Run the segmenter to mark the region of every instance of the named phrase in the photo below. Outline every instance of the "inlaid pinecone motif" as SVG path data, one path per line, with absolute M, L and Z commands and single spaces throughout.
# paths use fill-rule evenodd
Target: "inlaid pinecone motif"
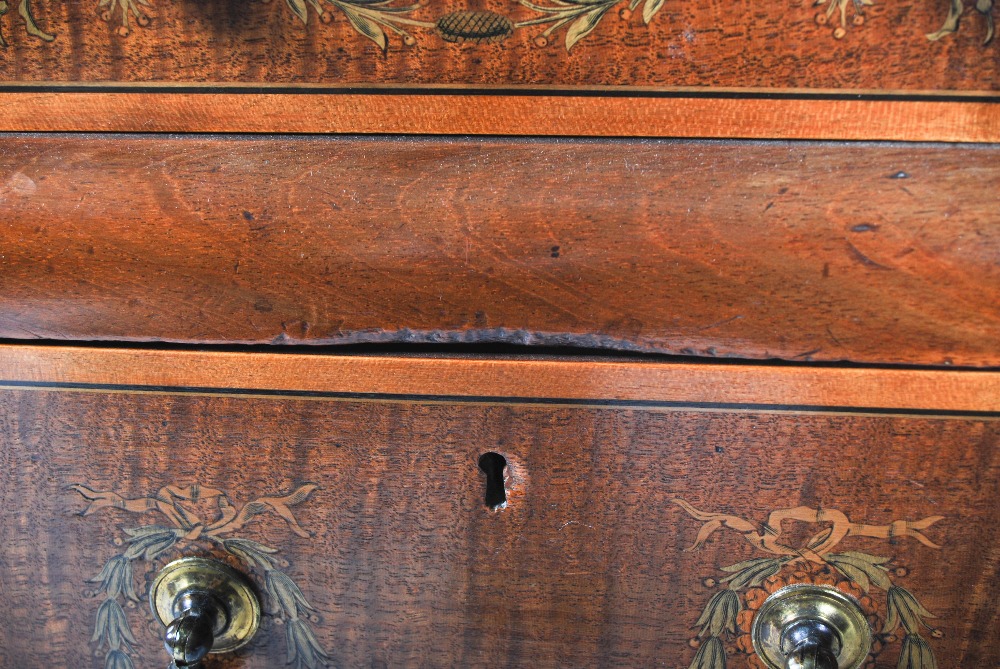
M 450 42 L 491 43 L 502 41 L 512 34 L 514 26 L 510 19 L 494 12 L 486 11 L 456 11 L 443 16 L 436 22 L 436 30 L 443 40 Z

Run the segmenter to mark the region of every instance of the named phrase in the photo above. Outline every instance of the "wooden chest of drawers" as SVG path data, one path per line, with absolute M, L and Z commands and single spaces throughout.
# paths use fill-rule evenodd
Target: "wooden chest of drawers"
M 840 629 L 809 648 L 863 648 L 844 668 L 1000 667 L 1000 536 L 1000 72 L 992 1 L 671 4 L 672 0 L 433 3 L 320 0 L 232 4 L 0 0 L 0 643 L 0 666 L 133 668 L 165 665 L 164 626 L 174 652 L 191 652 L 237 627 L 223 584 L 239 584 L 260 629 L 236 652 L 209 656 L 206 667 L 651 667 L 733 669 L 766 667 L 764 621 L 787 596 L 824 596 L 856 613 L 856 639 Z M 197 566 L 217 580 L 163 600 L 168 575 Z

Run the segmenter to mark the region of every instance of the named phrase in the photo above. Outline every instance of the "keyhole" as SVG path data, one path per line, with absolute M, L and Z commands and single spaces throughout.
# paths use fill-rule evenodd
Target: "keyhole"
M 500 454 L 493 452 L 487 452 L 480 456 L 478 463 L 479 469 L 486 475 L 486 489 L 484 501 L 487 507 L 494 511 L 505 508 L 507 504 L 506 493 L 504 483 L 504 472 L 507 465 L 506 459 Z

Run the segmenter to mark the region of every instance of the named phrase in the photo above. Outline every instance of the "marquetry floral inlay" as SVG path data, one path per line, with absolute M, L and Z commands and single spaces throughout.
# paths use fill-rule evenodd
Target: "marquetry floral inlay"
M 841 543 L 852 537 L 893 541 L 909 537 L 930 548 L 940 548 L 923 533 L 943 517 L 933 516 L 917 521 L 898 520 L 886 525 L 870 525 L 852 522 L 845 514 L 835 509 L 789 508 L 771 512 L 766 522 L 759 524 L 734 515 L 702 511 L 682 499 L 674 499 L 675 503 L 693 518 L 703 523 L 691 551 L 697 550 L 717 531 L 724 529 L 738 532 L 757 550 L 768 555 L 721 567 L 722 575 L 703 578 L 703 586 L 715 590 L 694 627 L 697 631 L 690 644 L 696 651 L 688 669 L 725 669 L 727 665 L 727 645 L 735 645 L 735 653 L 746 655 L 745 662 L 755 669 L 767 669 L 754 652 L 750 633 L 755 613 L 771 593 L 793 583 L 808 583 L 835 587 L 855 597 L 865 612 L 875 633 L 875 641 L 865 667 L 874 667 L 880 652 L 900 640 L 897 669 L 937 669 L 933 648 L 922 634 L 937 638 L 944 633 L 927 622 L 935 616 L 922 606 L 911 592 L 896 582 L 908 574 L 908 570 L 888 557 L 839 548 Z M 783 535 L 783 525 L 787 520 L 820 525 L 820 529 L 800 546 Z
M 151 562 L 176 548 L 210 548 L 221 549 L 246 565 L 258 578 L 267 608 L 275 621 L 284 626 L 287 646 L 287 663 L 298 669 L 328 666 L 328 656 L 310 626 L 320 619 L 294 580 L 284 570 L 289 564 L 278 556 L 279 550 L 242 536 L 240 532 L 264 514 L 276 514 L 298 536 L 306 538 L 312 536 L 297 522 L 291 508 L 307 500 L 317 486 L 307 482 L 288 494 L 258 497 L 237 508 L 223 491 L 198 485 L 183 487 L 165 486 L 150 497 L 126 498 L 112 491 L 96 491 L 83 484 L 69 486 L 90 503 L 79 515 L 87 516 L 107 508 L 134 514 L 155 514 L 157 522 L 121 530 L 125 534 L 114 541 L 123 547 L 122 552 L 109 558 L 99 573 L 88 581 L 95 586 L 94 594 L 104 598 L 97 610 L 95 628 L 91 641 L 98 653 L 105 652 L 104 669 L 135 669 L 130 655 L 138 644 L 126 615 L 126 609 L 144 605 L 144 595 L 136 592 L 134 568 L 148 570 Z

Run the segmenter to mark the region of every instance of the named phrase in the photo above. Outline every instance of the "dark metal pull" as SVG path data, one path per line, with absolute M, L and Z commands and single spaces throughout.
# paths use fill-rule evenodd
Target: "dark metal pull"
M 838 669 L 841 643 L 838 634 L 828 625 L 817 619 L 810 619 L 791 624 L 785 631 L 782 646 L 787 649 L 785 669 Z
M 215 639 L 216 629 L 224 630 L 228 624 L 227 616 L 217 600 L 207 593 L 190 592 L 178 597 L 175 607 L 181 609 L 179 616 L 167 626 L 165 634 L 165 646 L 176 667 L 197 667 L 201 661 L 212 650 Z

